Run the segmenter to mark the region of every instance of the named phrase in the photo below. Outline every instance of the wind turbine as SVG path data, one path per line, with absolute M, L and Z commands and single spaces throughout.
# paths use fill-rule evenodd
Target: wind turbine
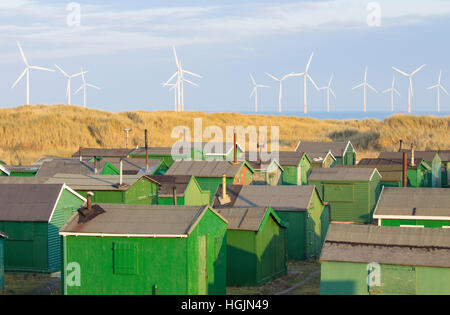
M 280 79 L 266 72 L 266 75 L 273 79 L 274 80 L 279 82 L 279 99 L 278 110 L 281 114 L 282 110 L 282 82 L 289 77 L 291 77 L 295 75 L 294 73 L 287 74 L 285 75 Z
M 69 75 L 64 71 L 57 65 L 55 63 L 55 67 L 68 79 L 68 82 L 66 92 L 66 96 L 68 100 L 68 105 L 71 105 L 71 79 L 82 75 L 83 74 L 87 73 L 87 71 L 78 73 L 71 75 Z
M 26 79 L 27 81 L 27 105 L 31 104 L 30 103 L 30 71 L 31 69 L 47 71 L 52 72 L 56 71 L 55 70 L 37 66 L 31 66 L 28 62 L 25 56 L 21 46 L 19 42 L 17 42 L 18 47 L 23 61 L 24 62 L 26 67 L 25 69 L 19 77 L 14 83 L 11 88 L 14 88 L 23 77 L 26 73 L 27 77 Z
M 364 81 L 360 84 L 354 87 L 353 86 L 353 90 L 363 87 L 364 89 L 364 112 L 368 111 L 367 110 L 367 87 L 368 87 L 374 91 L 376 93 L 378 93 L 379 92 L 368 83 L 367 82 L 367 74 L 368 70 L 366 66 L 365 70 Z
M 308 62 L 306 66 L 305 72 L 301 73 L 296 73 L 292 75 L 295 76 L 303 76 L 304 78 L 304 113 L 306 114 L 308 109 L 307 108 L 307 79 L 309 79 L 316 89 L 318 92 L 319 90 L 319 88 L 308 73 L 312 59 L 314 55 L 314 52 L 313 52 L 310 57 Z
M 330 92 L 336 99 L 336 96 L 334 92 L 331 87 L 331 84 L 333 80 L 333 75 L 332 75 L 329 81 L 328 86 L 320 88 L 320 90 L 326 90 L 327 92 L 327 112 L 330 112 Z
M 409 79 L 410 86 L 408 90 L 408 113 L 411 113 L 411 99 L 413 95 L 413 88 L 412 77 L 423 68 L 425 67 L 425 64 L 415 70 L 410 74 L 408 74 L 401 70 L 395 67 L 392 67 L 392 69 L 398 72 L 403 75 Z
M 433 89 L 437 89 L 437 93 L 438 107 L 438 112 L 440 112 L 440 90 L 444 91 L 448 96 L 449 94 L 445 88 L 441 85 L 442 71 L 441 69 L 440 71 L 439 77 L 438 79 L 438 83 L 435 85 L 428 88 L 426 89 L 430 90 Z
M 250 72 L 249 75 L 254 86 L 250 95 L 251 98 L 254 94 L 255 96 L 255 112 L 258 112 L 258 88 L 268 88 L 271 86 L 257 84 L 254 78 Z
M 167 87 L 176 76 L 177 80 L 175 84 L 177 84 L 177 98 L 178 100 L 177 111 L 184 111 L 184 81 L 194 86 L 199 87 L 199 85 L 189 80 L 184 78 L 184 74 L 188 74 L 202 79 L 202 76 L 187 70 L 183 69 L 181 61 L 177 56 L 176 50 L 174 46 L 172 46 L 175 60 L 177 68 L 177 71 L 162 85 Z
M 168 91 L 174 90 L 174 111 L 176 112 L 178 111 L 177 106 L 177 92 L 178 82 L 174 83 L 162 83 L 163 86 L 168 86 L 170 87 Z
M 100 88 L 92 84 L 86 82 L 86 80 L 84 74 L 88 71 L 84 72 L 82 68 L 81 70 L 82 84 L 78 90 L 74 93 L 76 94 L 83 89 L 84 89 L 84 106 L 86 109 L 86 93 L 87 87 L 91 87 L 100 90 Z
M 392 84 L 391 88 L 387 89 L 382 92 L 383 93 L 391 92 L 391 111 L 394 112 L 394 96 L 396 93 L 399 97 L 400 95 L 399 91 L 395 88 L 395 76 L 393 76 Z

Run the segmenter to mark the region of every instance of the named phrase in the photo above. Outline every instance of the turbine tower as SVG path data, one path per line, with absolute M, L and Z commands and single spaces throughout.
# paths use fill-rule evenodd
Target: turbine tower
M 332 94 L 335 99 L 336 97 L 336 96 L 334 92 L 331 87 L 331 86 L 333 79 L 333 75 L 332 75 L 329 81 L 328 86 L 320 88 L 320 90 L 326 90 L 327 92 L 327 112 L 330 112 L 330 93 Z
M 363 87 L 364 89 L 364 112 L 368 111 L 367 110 L 367 87 L 369 87 L 371 89 L 376 93 L 378 93 L 379 92 L 368 83 L 367 82 L 367 73 L 368 71 L 367 66 L 365 69 L 364 80 L 362 83 L 354 87 L 353 86 L 353 90 Z
M 268 88 L 271 86 L 257 84 L 254 78 L 250 72 L 249 75 L 254 86 L 250 95 L 250 99 L 254 94 L 255 96 L 255 112 L 258 112 L 258 88 Z
M 428 88 L 426 89 L 430 90 L 433 89 L 437 89 L 437 96 L 438 108 L 438 112 L 440 112 L 440 90 L 444 91 L 445 94 L 449 95 L 449 94 L 445 88 L 441 85 L 442 71 L 441 69 L 440 72 L 438 80 L 438 83 L 435 85 Z
M 412 77 L 423 68 L 425 67 L 425 64 L 415 70 L 410 74 L 408 74 L 401 70 L 395 67 L 392 67 L 392 69 L 398 72 L 408 78 L 409 80 L 410 85 L 408 91 L 408 113 L 411 113 L 411 101 L 413 94 L 413 86 Z
M 308 71 L 309 71 L 310 66 L 312 59 L 314 55 L 314 52 L 313 52 L 310 57 L 308 62 L 306 66 L 305 72 L 301 73 L 296 73 L 292 75 L 295 76 L 303 76 L 304 78 L 304 113 L 306 114 L 308 110 L 307 105 L 307 80 L 309 79 L 316 89 L 318 92 L 319 90 L 319 88 L 313 80 Z
M 184 78 L 184 74 L 188 74 L 202 79 L 202 76 L 187 70 L 183 69 L 181 61 L 177 56 L 176 50 L 173 45 L 173 52 L 177 69 L 177 70 L 162 86 L 171 86 L 171 81 L 176 77 L 177 79 L 175 83 L 177 90 L 177 107 L 176 111 L 184 111 L 184 81 L 196 87 L 200 87 L 199 85 L 189 80 Z
M 19 42 L 17 42 L 18 47 L 23 61 L 24 62 L 26 67 L 25 69 L 19 77 L 14 83 L 11 88 L 14 88 L 23 77 L 26 73 L 27 89 L 26 88 L 27 93 L 27 97 L 26 95 L 27 103 L 25 104 L 29 105 L 30 103 L 30 71 L 31 69 L 40 70 L 51 72 L 55 72 L 53 71 L 55 70 L 37 66 L 31 66 L 28 62 L 25 56 L 21 46 Z
M 87 73 L 87 71 L 78 73 L 72 75 L 68 75 L 65 71 L 63 71 L 56 63 L 55 66 L 68 80 L 67 88 L 66 91 L 66 95 L 68 102 L 68 103 L 66 104 L 71 105 L 71 79 L 82 75 L 83 74 Z
M 386 93 L 391 92 L 391 111 L 394 112 L 394 97 L 396 93 L 399 97 L 400 95 L 399 91 L 395 88 L 395 76 L 393 76 L 392 84 L 391 88 L 385 90 L 381 93 Z
M 87 71 L 86 72 L 81 69 L 82 84 L 78 90 L 74 93 L 76 94 L 83 89 L 84 91 L 84 106 L 86 109 L 86 93 L 87 87 L 91 87 L 100 90 L 100 88 L 92 84 L 86 82 L 85 76 L 84 75 Z
M 287 74 L 280 79 L 276 77 L 271 74 L 266 72 L 266 75 L 273 79 L 274 80 L 279 82 L 279 95 L 278 110 L 280 114 L 282 111 L 282 82 L 289 77 L 295 76 L 294 75 L 294 73 Z

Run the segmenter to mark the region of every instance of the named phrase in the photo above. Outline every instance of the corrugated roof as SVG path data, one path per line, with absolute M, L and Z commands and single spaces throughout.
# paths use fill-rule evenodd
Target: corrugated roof
M 99 204 L 105 211 L 86 223 L 78 223 L 79 217 L 79 213 L 76 214 L 61 228 L 60 233 L 74 234 L 118 234 L 123 235 L 127 234 L 132 235 L 156 235 L 186 235 L 190 233 L 197 223 L 199 219 L 208 208 L 204 206 L 197 206 L 193 207 L 185 206 L 166 206 L 115 204 Z
M 141 178 L 146 178 L 153 181 L 153 180 L 145 176 L 139 175 L 122 175 L 122 181 L 123 185 L 118 188 L 119 179 L 119 175 L 94 175 L 72 174 L 57 174 L 47 180 L 46 182 L 51 184 L 56 183 L 64 183 L 70 187 L 75 190 L 80 190 L 84 191 L 93 190 L 127 190 L 131 186 L 137 182 Z
M 37 171 L 38 169 L 38 167 L 33 165 L 31 166 L 13 165 L 5 165 L 5 168 L 9 170 L 10 171 Z
M 123 174 L 131 175 L 135 175 L 143 171 L 145 172 L 146 166 L 146 159 L 138 158 L 124 158 L 122 164 L 123 170 Z M 119 170 L 120 170 L 120 158 L 114 158 L 108 157 L 106 158 L 102 158 L 101 162 L 103 163 L 102 165 L 107 162 L 111 164 Z M 149 169 L 150 172 L 153 172 L 157 166 L 161 163 L 161 159 L 148 159 Z M 89 163 L 93 165 L 93 162 Z
M 242 166 L 242 162 L 235 164 L 229 161 L 186 161 L 175 161 L 165 174 L 168 175 L 193 175 L 197 177 L 221 177 L 225 173 L 227 177 L 234 177 L 238 172 Z
M 334 157 L 342 157 L 343 150 L 347 148 L 349 141 L 336 142 L 315 142 L 299 141 L 297 146 L 296 151 L 301 152 L 305 152 L 309 155 L 308 153 L 317 152 L 331 152 Z
M 157 181 L 160 185 L 158 196 L 163 197 L 173 197 L 173 188 L 175 185 L 177 196 L 179 197 L 183 196 L 188 185 L 192 177 L 191 175 L 179 175 L 175 176 L 167 175 L 149 175 L 148 177 Z
M 302 158 L 305 153 L 304 152 L 286 151 L 279 151 L 278 154 L 279 160 L 279 164 L 282 166 L 298 166 L 300 163 Z
M 0 184 L 0 221 L 42 222 L 48 222 L 63 186 L 62 184 L 55 184 L 51 185 L 47 184 Z
M 271 207 L 275 210 L 298 211 L 304 211 L 308 209 L 315 190 L 315 186 L 301 186 L 291 185 L 279 186 L 257 185 L 248 185 L 244 186 L 236 185 L 227 185 L 227 193 L 231 200 L 229 203 L 222 205 L 218 198 L 222 196 L 222 185 L 219 185 L 214 198 L 213 205 L 214 208 L 229 207 L 239 207 L 243 208 L 260 207 Z
M 404 216 L 431 217 L 450 217 L 450 192 L 448 188 L 408 188 L 384 187 L 379 199 L 377 206 L 374 213 L 375 216 Z
M 90 166 L 89 164 L 78 159 L 66 159 L 62 158 L 62 159 L 59 158 L 48 161 L 43 162 L 35 176 L 38 177 L 51 177 L 58 173 L 71 174 L 94 174 L 94 165 Z M 99 171 L 101 169 L 99 165 L 98 167 Z
M 95 157 L 93 156 L 100 157 L 126 157 L 135 149 L 125 148 L 82 148 L 76 152 L 71 156 L 74 157 L 79 157 L 80 155 L 80 150 L 83 157 Z
M 216 211 L 225 218 L 228 222 L 227 230 L 239 230 L 254 231 L 258 231 L 268 210 L 268 207 L 262 207 L 258 208 L 227 208 L 217 209 Z
M 402 165 L 397 164 L 399 165 L 376 165 L 376 169 L 378 170 L 382 177 L 382 181 L 385 182 L 400 182 L 402 179 Z M 366 168 L 373 169 L 374 167 L 375 166 L 365 165 L 335 165 L 334 168 Z
M 309 180 L 316 180 L 320 181 L 325 180 L 323 181 L 329 180 L 333 181 L 337 180 L 342 181 L 370 181 L 373 175 L 376 170 L 375 168 L 317 168 L 312 171 Z
M 358 165 L 368 165 L 376 167 L 376 166 L 383 165 L 402 165 L 403 163 L 402 159 L 396 159 L 374 158 L 362 158 L 358 163 Z M 410 169 L 416 169 L 421 165 L 422 165 L 427 168 L 429 168 L 428 164 L 424 163 L 422 163 L 423 159 L 416 157 L 415 157 L 414 161 L 414 165 L 415 166 L 411 165 L 411 158 L 407 159 L 407 168 Z
M 262 171 L 266 170 L 274 163 L 278 168 L 282 169 L 277 160 L 272 158 L 268 160 L 262 161 L 260 157 L 259 158 L 259 153 L 255 152 L 245 152 L 245 161 L 255 170 L 262 170 Z
M 171 156 L 171 152 L 172 148 L 170 147 L 149 147 L 148 149 L 149 155 L 158 155 Z M 139 147 L 131 152 L 130 154 L 137 155 L 145 155 L 146 153 L 145 147 Z
M 404 149 L 399 152 L 381 152 L 378 157 L 380 158 L 389 159 L 396 159 L 398 160 L 403 158 L 403 152 L 406 152 L 410 160 L 411 158 L 411 150 L 406 150 Z M 428 151 L 418 151 L 414 150 L 414 157 L 418 159 L 422 159 L 426 161 L 431 162 L 434 158 L 437 153 L 436 152 Z
M 30 177 L 25 177 L 17 176 L 19 177 L 11 176 L 0 176 L 0 184 L 43 184 L 47 182 L 49 178 L 43 177 L 34 177 L 36 176 Z
M 446 267 L 450 267 L 450 229 L 417 228 L 391 227 L 367 225 L 330 224 L 320 261 L 327 261 L 357 262 L 364 263 L 376 262 L 382 264 L 427 266 Z

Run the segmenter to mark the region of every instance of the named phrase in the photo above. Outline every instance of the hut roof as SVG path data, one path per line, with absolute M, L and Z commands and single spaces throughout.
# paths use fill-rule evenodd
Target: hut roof
M 242 167 L 243 162 L 241 162 L 234 164 L 229 161 L 191 161 L 183 160 L 181 161 L 175 161 L 168 170 L 165 174 L 168 175 L 193 175 L 197 177 L 221 177 L 224 173 L 228 177 L 234 177 Z
M 331 152 L 334 157 L 342 157 L 342 153 L 345 152 L 350 144 L 350 141 L 327 142 L 315 142 L 299 141 L 299 142 L 296 148 L 296 152 L 306 152 L 307 154 L 313 152 Z
M 380 158 L 389 159 L 394 159 L 401 160 L 403 157 L 403 152 L 406 152 L 410 160 L 411 158 L 411 150 L 408 150 L 404 149 L 399 152 L 381 152 L 378 157 Z M 418 151 L 414 150 L 414 157 L 420 159 L 430 162 L 434 159 L 437 153 L 436 152 L 428 151 Z
M 380 173 L 374 168 L 317 168 L 312 171 L 309 180 L 316 180 L 320 181 L 324 180 L 339 181 L 370 181 L 375 173 Z
M 135 175 L 140 173 L 145 172 L 146 166 L 146 160 L 141 158 L 124 158 L 122 160 L 123 174 L 130 175 Z M 102 164 L 108 162 L 112 165 L 119 170 L 120 168 L 120 158 L 116 158 L 106 157 L 101 160 Z M 148 159 L 149 172 L 152 173 L 161 162 L 161 159 Z
M 416 228 L 367 225 L 338 224 L 332 223 L 329 228 L 320 261 L 327 261 L 352 262 L 365 263 L 376 262 L 380 264 L 424 266 L 439 267 L 450 267 L 450 229 Z
M 376 169 L 377 169 L 382 177 L 382 181 L 385 182 L 400 182 L 402 179 L 402 165 L 398 164 L 393 164 L 391 165 L 376 165 Z M 375 168 L 374 166 L 368 165 L 336 165 L 335 168 L 367 168 L 371 169 Z
M 228 222 L 227 230 L 238 230 L 255 231 L 259 231 L 262 224 L 267 213 L 270 212 L 270 214 L 274 219 L 277 224 L 284 227 L 276 214 L 268 207 L 261 207 L 257 208 L 223 208 L 215 210 L 224 217 Z
M 79 157 L 81 153 L 82 158 L 83 157 L 126 157 L 135 149 L 123 148 L 82 148 L 76 152 L 71 156 L 74 157 Z
M 358 163 L 358 165 L 368 165 L 376 167 L 380 165 L 400 165 L 400 167 L 403 163 L 402 158 L 400 159 L 376 158 L 362 158 Z M 411 158 L 407 159 L 407 168 L 410 169 L 416 169 L 421 165 L 426 168 L 429 169 L 429 165 L 425 162 L 423 162 L 423 158 L 415 157 L 414 161 L 414 165 L 411 164 Z
M 79 159 L 72 159 L 59 158 L 43 162 L 35 176 L 38 177 L 51 177 L 58 173 L 71 174 L 94 174 L 94 165 L 90 166 L 87 162 L 79 161 Z
M 177 196 L 183 196 L 188 185 L 191 180 L 192 176 L 190 175 L 150 175 L 148 177 L 156 181 L 160 184 L 158 195 L 160 197 L 173 197 L 173 188 L 175 185 L 176 189 Z

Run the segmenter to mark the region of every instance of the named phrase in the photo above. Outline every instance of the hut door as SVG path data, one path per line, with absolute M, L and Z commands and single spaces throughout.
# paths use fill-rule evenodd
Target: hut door
M 206 235 L 204 235 L 199 237 L 198 243 L 199 253 L 198 257 L 199 257 L 198 281 L 198 294 L 201 295 L 205 295 L 208 293 L 207 286 L 207 246 Z
M 302 185 L 302 166 L 300 165 L 297 169 L 297 185 Z

